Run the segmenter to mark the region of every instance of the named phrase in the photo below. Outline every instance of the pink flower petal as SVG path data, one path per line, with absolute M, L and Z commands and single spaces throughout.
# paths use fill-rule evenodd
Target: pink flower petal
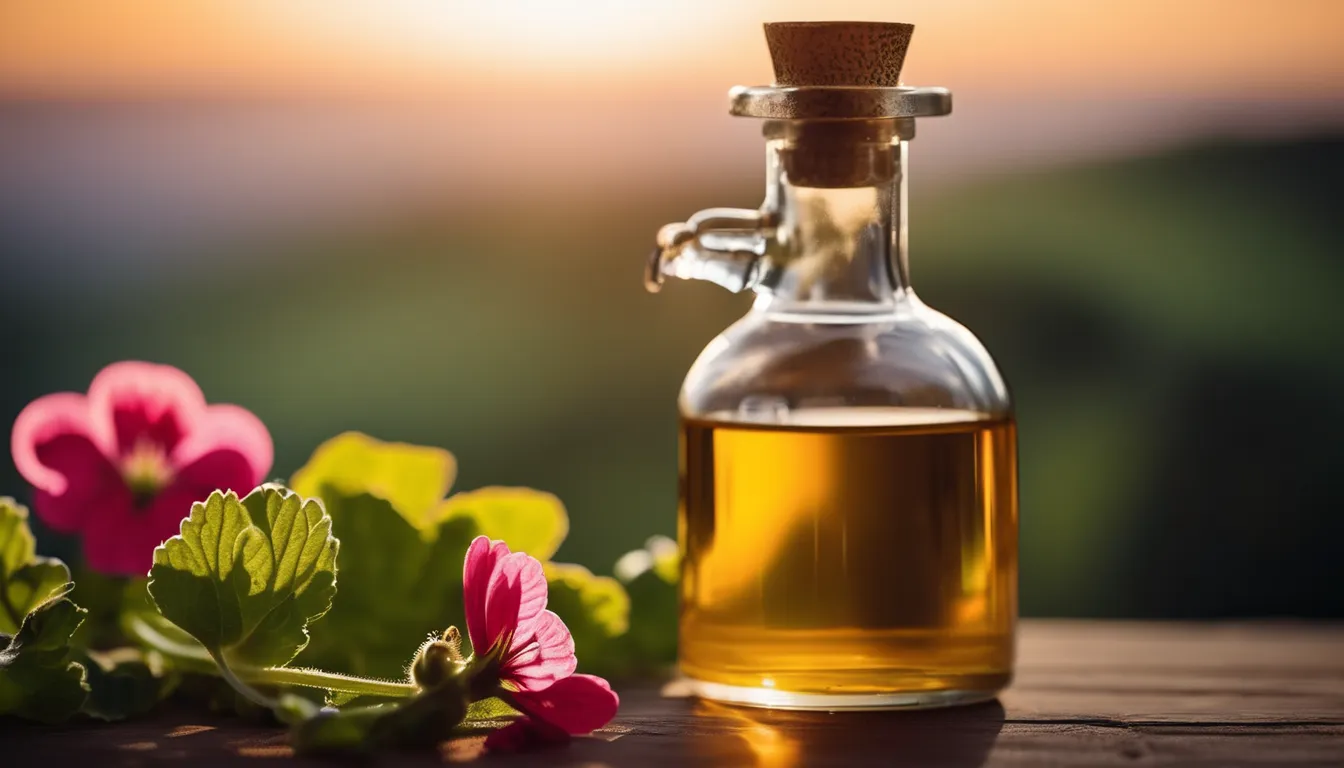
M 16 418 L 11 439 L 11 449 L 15 464 L 20 473 L 35 489 L 34 509 L 40 518 L 55 529 L 68 532 L 78 530 L 89 515 L 97 512 L 107 498 L 120 504 L 120 495 L 127 495 L 120 474 L 108 457 L 109 435 L 100 432 L 90 418 L 86 397 L 73 393 L 59 393 L 40 398 L 29 404 Z
M 540 562 L 525 553 L 511 553 L 506 544 L 479 537 L 472 542 L 464 561 L 464 606 L 473 653 L 486 654 L 505 634 L 513 637 L 511 648 L 531 642 L 535 624 L 545 609 L 547 598 L 547 582 Z
M 519 604 L 516 618 L 511 627 L 514 631 L 515 641 L 521 641 L 531 636 L 533 624 L 546 608 L 548 597 L 548 585 L 541 563 L 530 555 L 521 552 L 510 554 L 497 562 L 495 579 L 506 579 L 519 585 Z
M 484 615 L 485 641 L 483 646 L 487 652 L 506 635 L 510 635 L 516 630 L 521 596 L 521 589 L 517 577 L 509 578 L 507 574 L 501 573 L 498 564 L 492 576 L 486 596 Z
M 258 485 L 252 465 L 242 454 L 232 449 L 219 449 L 200 457 L 190 464 L 177 470 L 172 481 L 163 492 L 176 491 L 191 496 L 193 501 L 204 501 L 214 490 L 233 491 L 242 497 Z
M 241 497 L 264 481 L 273 464 L 273 446 L 270 434 L 262 422 L 251 412 L 238 406 L 223 404 L 208 407 L 189 434 L 179 443 L 171 458 L 174 465 L 181 468 L 178 475 L 191 473 L 210 489 L 235 490 Z M 234 457 L 227 468 L 218 465 L 217 455 L 225 452 Z M 240 473 L 235 465 L 240 460 L 243 468 Z
M 563 744 L 569 741 L 569 735 L 563 730 L 544 722 L 523 718 L 491 732 L 486 736 L 485 747 L 490 751 L 502 753 L 515 753 L 537 748 Z
M 153 548 L 180 532 L 180 523 L 190 515 L 193 504 L 206 501 L 212 491 L 204 491 L 178 486 L 170 486 L 154 498 L 147 508 L 136 510 L 136 515 L 140 522 L 140 527 L 145 535 L 143 539 L 154 543 L 146 554 L 146 573 Z M 243 492 L 235 491 L 241 496 Z
M 537 691 L 545 688 L 557 681 L 572 675 L 577 665 L 573 636 L 561 619 L 552 611 L 543 611 L 533 624 L 531 638 L 524 638 L 525 644 L 521 644 L 516 636 L 514 646 L 501 670 L 500 677 L 516 684 L 524 691 Z
M 135 361 L 124 361 L 107 366 L 94 377 L 88 392 L 90 414 L 115 435 L 117 453 L 129 453 L 139 441 L 148 441 L 169 451 L 173 451 L 184 436 L 194 430 L 196 421 L 202 417 L 206 408 L 204 395 L 191 377 L 175 367 Z
M 65 480 L 63 493 L 50 493 L 40 488 L 34 488 L 34 508 L 39 518 L 56 530 L 64 532 L 83 531 L 88 520 L 102 514 L 104 509 L 110 506 L 116 508 L 131 503 L 131 494 L 117 469 L 87 438 L 77 435 L 60 435 L 39 445 L 36 453 L 44 465 L 58 471 Z
M 520 691 L 509 695 L 510 703 L 532 719 L 542 721 L 574 735 L 589 733 L 607 724 L 616 714 L 620 699 L 604 679 L 592 675 L 576 674 L 565 678 L 540 691 Z
M 33 486 L 58 495 L 66 492 L 67 477 L 64 472 L 50 467 L 38 456 L 38 447 L 60 436 L 71 435 L 82 436 L 98 452 L 108 456 L 113 455 L 114 442 L 111 433 L 100 429 L 91 415 L 87 397 L 76 393 L 56 393 L 35 399 L 20 412 L 13 426 L 11 438 L 11 450 L 14 462 L 21 475 Z
M 486 634 L 486 600 L 496 563 L 511 552 L 504 542 L 493 542 L 485 536 L 478 536 L 471 544 L 464 559 L 464 611 L 473 652 L 479 654 L 487 653 L 496 638 Z
M 154 547 L 165 538 L 174 534 L 176 530 L 169 531 L 165 537 L 163 530 L 150 531 L 146 523 L 148 510 L 136 509 L 130 494 L 128 490 L 118 502 L 108 498 L 86 519 L 81 536 L 82 549 L 86 565 L 95 572 L 117 576 L 144 576 L 148 573 Z
M 128 491 L 122 505 L 106 504 L 90 517 L 83 532 L 82 545 L 85 559 L 90 568 L 102 574 L 136 577 L 147 576 L 155 547 L 179 532 L 181 521 L 190 514 L 192 503 L 206 498 L 198 493 L 180 488 L 170 488 L 155 497 L 147 508 L 139 508 L 134 505 Z

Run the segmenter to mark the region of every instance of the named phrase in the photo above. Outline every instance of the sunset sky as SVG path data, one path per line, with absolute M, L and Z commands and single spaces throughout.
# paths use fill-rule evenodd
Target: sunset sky
M 769 79 L 758 23 L 764 20 L 845 18 L 910 21 L 917 25 L 907 81 L 995 88 L 1082 88 L 1110 93 L 1195 90 L 1225 94 L 1269 86 L 1297 96 L 1338 97 L 1344 80 L 1344 4 L 1333 0 L 1133 0 L 1118 2 L 953 0 L 893 2 L 889 0 L 616 2 L 600 0 L 499 0 L 487 3 L 444 0 L 98 0 L 15 0 L 0 11 L 0 89 L 30 93 L 331 93 L 353 95 L 432 94 L 513 83 L 565 83 L 589 95 L 619 98 L 610 87 L 643 84 L 651 90 L 710 87 Z
M 921 123 L 912 154 L 913 177 L 923 190 L 986 174 L 1139 154 L 1221 137 L 1275 139 L 1344 132 L 1344 3 L 1339 0 L 1014 0 L 740 0 L 662 2 L 542 0 L 7 0 L 0 11 L 0 152 L 0 210 L 28 222 L 56 209 L 91 233 L 154 232 L 212 222 L 231 231 L 275 218 L 304 221 L 314 216 L 376 215 L 426 201 L 615 199 L 671 187 L 744 189 L 761 176 L 760 126 L 726 116 L 728 87 L 769 82 L 772 73 L 759 24 L 772 20 L 827 19 L 900 20 L 917 24 L 904 81 L 953 89 L 954 115 Z

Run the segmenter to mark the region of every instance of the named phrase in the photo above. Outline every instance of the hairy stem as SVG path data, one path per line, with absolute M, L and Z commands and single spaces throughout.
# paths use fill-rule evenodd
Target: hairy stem
M 215 671 L 250 700 L 269 707 L 274 705 L 251 687 L 257 685 L 280 686 L 287 685 L 309 687 L 352 694 L 397 698 L 409 697 L 418 692 L 417 686 L 409 682 L 360 677 L 307 668 L 273 667 L 257 667 L 227 664 L 193 640 L 175 638 L 136 616 L 127 622 L 126 629 L 137 639 L 168 657 L 183 668 L 206 673 Z
M 235 667 L 233 671 L 240 678 L 250 683 L 261 684 L 302 686 L 354 694 L 394 698 L 404 698 L 412 696 L 418 692 L 418 687 L 409 682 L 360 677 L 307 668 L 273 667 Z

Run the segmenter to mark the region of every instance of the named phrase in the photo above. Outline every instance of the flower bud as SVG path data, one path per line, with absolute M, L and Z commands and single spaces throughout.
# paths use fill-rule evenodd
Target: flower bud
M 461 659 L 461 636 L 460 632 L 456 626 L 451 626 L 443 633 L 442 640 L 450 645 L 454 650 L 456 659 Z
M 464 665 L 461 654 L 461 635 L 455 627 L 451 627 L 443 633 L 442 638 L 429 640 L 421 646 L 411 666 L 411 680 L 419 686 L 426 689 L 439 687 L 446 681 L 457 677 L 461 672 Z

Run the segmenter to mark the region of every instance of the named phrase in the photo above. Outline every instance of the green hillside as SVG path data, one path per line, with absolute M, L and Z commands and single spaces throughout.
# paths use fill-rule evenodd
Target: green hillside
M 1218 145 L 1139 160 L 1004 177 L 934 195 L 917 189 L 912 208 L 912 271 L 922 297 L 975 329 L 999 359 L 1018 398 L 1021 427 L 1023 611 L 1030 614 L 1137 615 L 1344 614 L 1344 562 L 1331 551 L 1344 539 L 1344 513 L 1332 483 L 1344 467 L 1344 407 L 1333 396 L 1344 382 L 1344 226 L 1338 191 L 1344 184 L 1344 140 L 1276 145 Z M 640 288 L 642 261 L 657 226 L 709 204 L 755 205 L 757 189 L 708 190 L 621 202 L 619 209 L 528 207 L 520 218 L 505 211 L 432 210 L 384 222 L 319 222 L 310 236 L 202 243 L 168 268 L 122 280 L 76 280 L 58 289 L 24 279 L 47 247 L 0 228 L 6 278 L 0 289 L 0 345 L 7 363 L 0 389 L 0 421 L 7 425 L 26 401 L 48 391 L 83 387 L 103 363 L 130 357 L 173 363 L 193 373 L 213 400 L 238 402 L 258 412 L 277 438 L 277 475 L 288 475 L 322 439 L 346 429 L 449 447 L 460 457 L 459 487 L 523 483 L 555 492 L 569 505 L 574 528 L 560 556 L 602 569 L 651 533 L 675 531 L 675 396 L 681 377 L 701 347 L 746 308 L 747 301 L 706 286 L 672 286 L 655 298 Z M 12 467 L 0 461 L 0 492 L 23 493 Z

